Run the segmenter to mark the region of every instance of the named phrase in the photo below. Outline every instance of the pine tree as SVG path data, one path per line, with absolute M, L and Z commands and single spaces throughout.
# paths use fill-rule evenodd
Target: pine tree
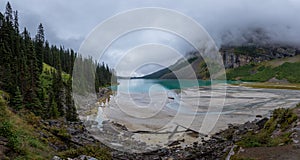
M 11 102 L 13 107 L 15 110 L 19 110 L 23 108 L 23 97 L 20 91 L 19 87 L 17 87 L 16 92 Z
M 57 119 L 59 116 L 59 112 L 57 107 L 57 103 L 56 103 L 54 98 L 53 97 L 50 105 L 50 118 Z
M 26 91 L 26 87 L 28 84 L 29 76 L 27 64 L 27 57 L 24 51 L 25 46 L 23 38 L 21 41 L 21 45 L 20 58 L 18 59 L 19 69 L 18 68 L 19 74 L 19 78 L 18 76 L 19 80 L 18 85 L 19 86 L 22 93 L 24 94 Z
M 13 11 L 11 6 L 9 2 L 8 1 L 6 5 L 5 16 L 8 22 L 12 22 L 13 20 Z
M 35 49 L 37 57 L 37 62 L 39 70 L 40 74 L 41 73 L 43 68 L 44 54 L 44 45 L 45 41 L 44 30 L 43 25 L 40 23 L 38 27 L 38 29 L 37 33 L 35 37 Z
M 49 65 L 51 65 L 50 63 L 51 59 L 50 61 L 51 54 L 50 45 L 49 47 L 49 42 L 47 41 L 45 41 L 44 54 L 44 63 L 45 63 Z
M 13 82 L 11 64 L 10 65 L 12 55 L 11 51 L 8 46 L 7 46 L 5 42 L 1 44 L 0 45 L 0 49 L 1 49 L 0 53 L 2 58 L 2 62 L 1 66 L 0 75 L 1 76 L 0 79 L 0 87 L 7 92 L 11 94 L 15 94 L 14 93 L 13 87 L 14 89 Z
M 62 76 L 62 71 L 60 66 L 59 68 L 56 73 L 57 73 L 56 76 L 56 84 L 58 88 L 56 89 L 58 89 L 56 94 L 57 104 L 58 110 L 60 114 L 60 116 L 64 116 L 65 114 L 64 100 L 65 98 L 64 90 L 64 86 Z
M 5 57 L 3 57 L 7 54 L 7 50 L 6 52 L 4 44 L 0 42 L 0 88 L 4 89 L 5 88 L 5 84 L 4 83 L 6 82 L 5 79 L 6 72 L 5 65 L 4 66 L 5 62 Z M 0 37 L 1 39 L 1 35 Z
M 18 33 L 19 35 L 19 28 L 18 15 L 18 11 L 15 11 L 14 14 L 14 28 L 17 34 Z
M 72 98 L 72 80 L 73 79 L 69 78 L 67 83 L 66 92 L 66 120 L 69 121 L 78 121 L 78 116 L 76 110 L 76 108 L 74 102 Z
M 2 27 L 4 22 L 4 16 L 0 11 L 0 27 Z
M 47 96 L 46 89 L 45 90 L 42 86 L 42 88 L 40 88 L 38 95 L 39 99 L 41 103 L 41 114 L 40 116 L 45 119 L 47 118 L 47 106 L 49 102 L 49 100 Z
M 41 106 L 42 108 L 40 101 L 38 97 L 39 90 L 41 86 L 40 85 L 39 75 L 40 75 L 38 66 L 37 65 L 37 59 L 35 51 L 33 46 L 33 42 L 32 42 L 26 29 L 25 29 L 23 35 L 24 33 L 25 45 L 25 53 L 27 58 L 28 76 L 26 87 L 25 91 L 24 100 L 26 103 L 26 107 L 31 110 L 37 115 L 41 115 L 42 111 Z
M 55 101 L 57 105 L 57 108 L 60 116 L 64 116 L 65 114 L 64 101 L 63 103 L 64 97 L 64 90 L 63 92 L 64 87 L 60 71 L 52 71 L 52 91 L 54 96 L 53 96 Z
M 1 52 L 0 50 L 1 61 L 1 65 L 0 63 L 1 69 L 0 73 L 1 75 L 0 80 L 3 84 L 0 84 L 1 88 L 7 92 L 13 95 L 15 92 L 15 78 L 16 76 L 14 70 L 15 69 L 13 65 L 15 65 L 16 64 L 14 54 L 14 50 L 15 32 L 13 28 L 12 23 L 8 20 L 12 13 L 12 10 L 10 5 L 8 2 L 5 15 L 5 20 L 3 16 L 1 19 L 1 23 L 0 34 L 0 44 Z

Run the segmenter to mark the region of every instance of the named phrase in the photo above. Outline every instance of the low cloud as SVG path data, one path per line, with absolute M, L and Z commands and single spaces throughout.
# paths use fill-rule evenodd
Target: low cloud
M 120 12 L 141 7 L 159 7 L 171 9 L 178 11 L 194 19 L 205 28 L 215 41 L 218 46 L 227 45 L 238 45 L 251 42 L 264 44 L 277 43 L 300 46 L 300 16 L 298 16 L 300 9 L 300 0 L 287 0 L 283 1 L 275 0 L 210 0 L 142 0 L 112 0 L 108 1 L 104 0 L 79 1 L 43 0 L 24 0 L 20 1 L 11 1 L 14 10 L 18 10 L 20 15 L 20 24 L 22 28 L 26 26 L 34 37 L 38 24 L 43 22 L 46 33 L 46 37 L 52 44 L 63 45 L 67 48 L 79 49 L 80 45 L 88 34 L 95 27 L 106 19 Z M 122 40 L 108 50 L 106 54 L 102 59 L 113 67 L 116 55 L 120 56 L 133 47 L 142 43 L 159 43 L 169 45 L 173 47 L 183 54 L 191 50 L 191 47 L 174 35 L 145 31 L 135 35 L 131 35 L 131 40 Z M 5 1 L 0 1 L 0 5 L 3 11 L 6 3 Z M 167 58 L 168 63 L 172 63 Z

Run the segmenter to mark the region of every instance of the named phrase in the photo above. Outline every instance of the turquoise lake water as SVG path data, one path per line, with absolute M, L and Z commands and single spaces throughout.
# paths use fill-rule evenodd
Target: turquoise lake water
M 133 93 L 137 93 L 141 92 L 142 93 L 149 92 L 150 88 L 155 91 L 170 90 L 182 89 L 200 86 L 209 86 L 212 84 L 222 83 L 235 84 L 240 82 L 234 81 L 213 81 L 213 82 L 209 80 L 188 80 L 158 79 L 118 79 L 119 86 L 112 86 L 112 90 L 117 91 L 128 91 Z

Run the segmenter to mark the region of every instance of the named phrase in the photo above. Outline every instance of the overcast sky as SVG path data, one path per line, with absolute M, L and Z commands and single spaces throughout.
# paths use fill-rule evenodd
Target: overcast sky
M 90 0 L 86 1 L 80 0 L 10 0 L 13 10 L 18 10 L 20 25 L 22 27 L 26 26 L 30 31 L 32 36 L 36 34 L 36 29 L 39 23 L 43 23 L 45 30 L 47 40 L 52 44 L 62 45 L 66 48 L 71 48 L 78 50 L 80 45 L 88 34 L 95 27 L 106 19 L 120 12 L 141 7 L 161 7 L 175 10 L 181 12 L 194 19 L 205 28 L 215 41 L 218 46 L 225 44 L 234 44 L 243 43 L 251 39 L 257 41 L 283 43 L 298 45 L 300 44 L 300 18 L 299 14 L 300 8 L 300 0 Z M 127 49 L 141 43 L 159 43 L 166 44 L 165 42 L 173 40 L 174 43 L 170 45 L 178 49 L 182 54 L 186 52 L 191 48 L 181 40 L 168 33 L 160 33 L 157 31 L 148 31 L 138 33 L 134 33 L 125 37 L 114 45 L 109 54 L 113 52 L 119 52 L 115 54 L 121 54 L 123 50 Z M 136 43 L 127 44 L 129 37 L 133 38 L 138 36 L 140 40 Z M 0 0 L 0 7 L 3 12 L 5 8 L 6 0 Z M 172 64 L 174 59 L 165 62 L 165 65 Z M 145 38 L 148 41 L 144 42 Z M 109 61 L 109 56 L 106 60 Z

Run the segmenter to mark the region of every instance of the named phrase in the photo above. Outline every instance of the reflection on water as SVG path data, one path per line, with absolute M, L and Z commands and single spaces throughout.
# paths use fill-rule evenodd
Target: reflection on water
M 207 109 L 209 105 L 209 101 L 204 103 L 200 102 L 201 98 L 208 98 L 210 94 L 210 85 L 218 83 L 224 83 L 224 81 L 216 81 L 212 82 L 207 80 L 176 80 L 144 79 L 119 79 L 117 85 L 111 87 L 114 94 L 110 96 L 110 100 L 106 100 L 106 103 L 102 104 L 97 114 L 97 120 L 99 123 L 99 127 L 101 127 L 103 121 L 111 119 L 119 119 L 119 121 L 123 121 L 124 115 L 128 116 L 143 118 L 156 115 L 159 111 L 172 114 L 173 117 L 176 113 L 188 116 L 211 114 L 226 114 L 233 111 L 214 112 L 208 113 Z M 185 95 L 178 94 L 181 89 L 185 89 Z M 205 95 L 199 91 L 199 87 L 206 87 L 206 89 L 202 88 L 201 90 L 205 91 Z M 226 81 L 226 83 L 239 83 L 234 81 Z M 190 93 L 186 93 L 190 88 L 194 88 Z M 109 115 L 107 118 L 106 114 Z
M 106 104 L 106 106 L 124 109 L 123 111 L 130 110 L 129 108 L 135 108 L 131 106 L 137 106 L 135 110 L 138 112 L 140 107 L 145 108 L 149 107 L 154 109 L 158 107 L 158 105 L 163 105 L 162 108 L 168 110 L 172 112 L 181 112 L 182 114 L 191 115 L 207 114 L 207 107 L 209 105 L 199 108 L 200 104 L 200 93 L 198 88 L 202 86 L 202 87 L 206 86 L 201 90 L 206 90 L 207 93 L 211 91 L 209 86 L 213 84 L 224 83 L 223 81 L 214 81 L 214 82 L 207 80 L 177 80 L 169 79 L 165 80 L 159 79 L 119 79 L 118 82 L 119 85 L 110 87 L 114 91 L 114 95 L 112 96 L 113 102 Z M 184 95 L 178 93 L 182 91 L 181 89 L 188 89 L 193 88 L 197 90 L 188 96 Z M 208 114 L 221 114 L 223 113 L 217 112 L 209 112 Z M 227 81 L 225 83 L 229 83 L 231 84 L 239 82 L 234 81 Z M 210 97 L 210 94 L 206 95 Z M 135 114 L 139 114 L 141 113 L 135 113 Z M 201 96 L 204 96 L 203 93 Z
M 220 83 L 224 83 L 224 81 L 215 81 L 213 82 L 209 80 L 191 80 L 163 79 L 118 79 L 118 81 L 119 85 L 113 86 L 111 87 L 113 91 L 117 91 L 135 93 L 145 93 L 149 92 L 149 89 L 154 85 L 159 85 L 162 87 L 160 88 L 158 87 L 154 88 L 158 91 L 167 90 L 172 90 L 188 88 L 200 86 L 209 86 L 212 84 Z M 227 81 L 225 82 L 231 84 L 236 83 L 240 83 L 236 81 Z

